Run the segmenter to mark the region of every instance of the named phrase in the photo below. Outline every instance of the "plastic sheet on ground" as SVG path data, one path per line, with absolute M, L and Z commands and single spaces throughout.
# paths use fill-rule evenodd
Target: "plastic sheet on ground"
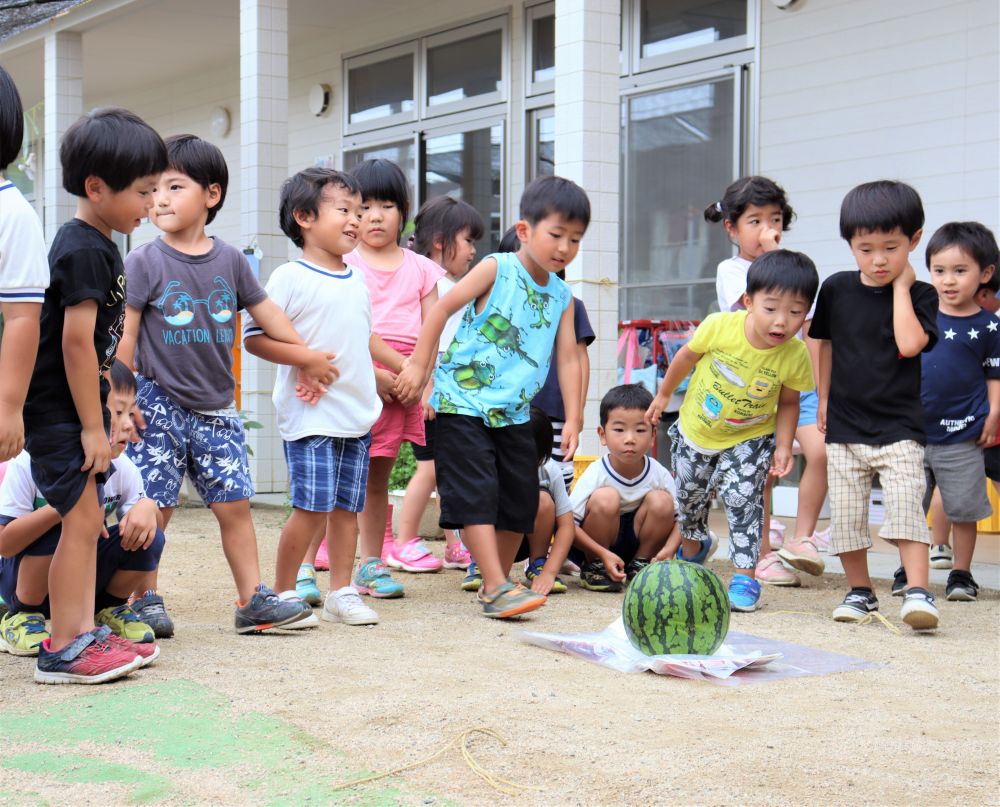
M 553 634 L 530 631 L 521 631 L 520 638 L 527 643 L 568 654 L 622 672 L 640 672 L 649 670 L 655 673 L 731 686 L 772 681 L 790 678 L 880 667 L 881 664 L 805 646 L 731 631 L 717 652 L 710 656 L 684 655 L 665 655 L 647 656 L 633 646 L 626 635 L 621 616 L 599 633 Z

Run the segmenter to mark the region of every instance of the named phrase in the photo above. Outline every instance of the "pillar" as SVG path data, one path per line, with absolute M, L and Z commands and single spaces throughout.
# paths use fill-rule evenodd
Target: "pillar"
M 47 33 L 44 42 L 44 159 L 42 168 L 44 175 L 44 213 L 43 218 L 46 241 L 50 244 L 60 226 L 74 216 L 76 208 L 76 198 L 63 189 L 59 148 L 64 131 L 83 114 L 83 100 L 82 35 L 76 32 L 60 31 Z

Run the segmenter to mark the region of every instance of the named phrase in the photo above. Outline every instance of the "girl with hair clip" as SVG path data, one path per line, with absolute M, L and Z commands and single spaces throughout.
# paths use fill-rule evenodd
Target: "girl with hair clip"
M 766 584 L 784 586 L 798 586 L 802 583 L 797 575 L 782 565 L 782 559 L 795 568 L 813 575 L 821 575 L 826 565 L 818 552 L 825 551 L 829 541 L 829 529 L 817 533 L 816 526 L 827 490 L 825 439 L 816 426 L 817 394 L 811 390 L 800 395 L 800 415 L 795 436 L 806 459 L 806 467 L 800 481 L 794 540 L 784 540 L 785 525 L 770 518 L 771 493 L 775 477 L 769 478 L 766 493 L 765 518 L 768 522 L 756 574 L 759 581 Z M 744 309 L 747 273 L 750 263 L 762 254 L 779 248 L 783 232 L 787 231 L 795 215 L 783 188 L 769 178 L 757 176 L 739 178 L 727 188 L 722 198 L 705 208 L 704 217 L 709 222 L 722 222 L 728 237 L 738 249 L 737 255 L 720 262 L 717 271 L 716 287 L 720 312 Z M 811 309 L 802 331 L 815 371 L 818 367 L 818 344 L 806 336 L 813 313 Z

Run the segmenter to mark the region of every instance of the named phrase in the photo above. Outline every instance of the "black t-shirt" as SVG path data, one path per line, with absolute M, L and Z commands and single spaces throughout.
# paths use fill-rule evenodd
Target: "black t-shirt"
M 831 340 L 833 359 L 827 417 L 827 442 L 884 445 L 903 440 L 915 440 L 923 445 L 926 441 L 921 400 L 921 357 L 902 358 L 895 341 L 893 325 L 893 286 L 872 287 L 862 284 L 859 271 L 843 271 L 830 276 L 821 286 L 809 334 L 812 338 Z M 937 324 L 938 299 L 934 287 L 918 280 L 909 291 L 917 319 L 930 338 L 924 352 L 933 349 L 938 337 Z
M 50 284 L 46 292 L 41 314 L 39 349 L 25 404 L 24 415 L 26 423 L 37 426 L 47 423 L 80 422 L 66 376 L 62 344 L 66 308 L 92 299 L 98 303 L 94 342 L 101 374 L 111 368 L 123 329 L 125 305 L 125 278 L 123 262 L 115 244 L 96 229 L 78 219 L 72 219 L 59 229 L 49 252 Z M 106 403 L 109 390 L 108 382 L 100 375 L 99 380 L 102 404 Z

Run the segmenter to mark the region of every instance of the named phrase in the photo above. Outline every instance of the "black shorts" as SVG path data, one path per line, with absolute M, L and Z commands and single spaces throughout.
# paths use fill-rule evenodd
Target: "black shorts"
M 440 527 L 447 529 L 459 529 L 467 525 L 493 525 L 496 529 L 527 534 L 533 532 L 538 503 L 538 474 L 533 433 L 530 422 L 490 429 L 479 417 L 456 414 L 438 414 L 436 427 L 435 468 L 441 505 Z
M 414 458 L 418 461 L 434 461 L 434 452 L 436 425 L 436 420 L 424 420 L 425 440 L 425 445 L 422 446 L 415 443 L 411 443 Z
M 639 547 L 639 541 L 634 529 L 634 523 L 636 511 L 620 515 L 618 535 L 609 550 L 614 554 L 621 558 L 626 565 L 636 557 Z M 581 566 L 586 561 L 586 557 L 581 550 L 574 548 L 569 554 L 569 559 Z
M 39 427 L 33 426 L 26 429 L 25 447 L 31 458 L 31 471 L 34 482 L 47 502 L 63 517 L 76 505 L 87 484 L 89 472 L 80 470 L 85 460 L 81 440 L 82 428 L 79 423 L 54 423 Z M 115 470 L 110 465 L 107 472 L 94 475 L 99 488 Z M 108 410 L 104 408 L 105 434 L 109 432 L 110 416 Z M 96 503 L 104 499 L 99 489 Z
M 983 452 L 985 467 L 985 473 L 988 479 L 995 482 L 1000 482 L 1000 446 L 994 446 L 986 448 Z

